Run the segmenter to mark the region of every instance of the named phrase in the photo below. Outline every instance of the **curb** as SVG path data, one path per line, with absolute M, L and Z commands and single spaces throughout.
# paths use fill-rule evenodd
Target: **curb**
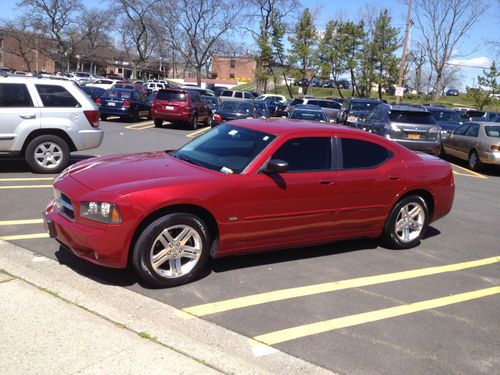
M 64 300 L 125 328 L 194 360 L 226 374 L 265 374 L 270 373 L 333 374 L 328 370 L 287 354 L 239 334 L 183 312 L 173 307 L 119 286 L 101 284 L 78 274 L 70 268 L 50 259 L 8 242 L 0 240 L 0 269 Z

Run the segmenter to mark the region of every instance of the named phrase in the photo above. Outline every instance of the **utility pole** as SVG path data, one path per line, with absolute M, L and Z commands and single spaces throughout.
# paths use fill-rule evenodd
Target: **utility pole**
M 406 23 L 405 38 L 404 36 L 403 50 L 401 59 L 401 63 L 399 72 L 398 87 L 402 87 L 403 83 L 404 74 L 404 70 L 406 65 L 407 55 L 407 47 L 408 41 L 409 31 L 411 27 L 411 16 L 412 0 L 408 0 L 408 11 Z M 401 100 L 401 96 L 396 96 L 396 104 L 400 104 Z

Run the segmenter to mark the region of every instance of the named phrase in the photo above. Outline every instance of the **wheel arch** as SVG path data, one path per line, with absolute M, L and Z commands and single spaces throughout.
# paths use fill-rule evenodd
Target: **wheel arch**
M 67 144 L 71 152 L 75 151 L 77 150 L 70 136 L 64 131 L 60 129 L 36 129 L 29 134 L 26 138 L 23 145 L 21 153 L 24 155 L 29 144 L 32 140 L 39 136 L 48 135 L 53 135 L 58 137 L 64 140 Z
M 422 189 L 416 189 L 408 191 L 405 194 L 400 197 L 399 198 L 395 204 L 396 204 L 403 199 L 409 196 L 416 195 L 420 196 L 423 198 L 427 205 L 429 212 L 428 211 L 429 217 L 429 219 L 431 219 L 433 215 L 434 209 L 434 198 L 432 194 L 428 190 Z
M 157 219 L 163 216 L 174 213 L 188 213 L 199 217 L 208 227 L 210 235 L 210 255 L 213 256 L 217 248 L 219 233 L 218 225 L 212 213 L 205 208 L 194 204 L 175 204 L 177 205 L 165 206 L 151 213 L 142 220 L 135 230 L 129 247 L 128 256 L 128 264 L 131 264 L 131 260 L 133 251 L 132 251 L 139 236 L 148 225 Z

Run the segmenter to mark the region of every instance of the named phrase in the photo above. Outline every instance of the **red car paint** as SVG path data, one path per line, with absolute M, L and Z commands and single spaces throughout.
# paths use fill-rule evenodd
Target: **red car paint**
M 68 197 L 73 204 L 75 216 L 73 221 L 63 216 L 51 200 L 45 214 L 54 226 L 56 239 L 80 257 L 105 266 L 122 268 L 126 266 L 130 250 L 144 222 L 152 215 L 168 208 L 179 211 L 192 210 L 214 219 L 212 240 L 216 240 L 210 255 L 217 257 L 275 249 L 295 247 L 331 242 L 342 239 L 380 236 L 391 209 L 403 195 L 417 191 L 430 198 L 431 223 L 451 211 L 454 195 L 454 181 L 450 164 L 432 156 L 415 153 L 393 142 L 372 134 L 342 127 L 293 122 L 279 119 L 271 120 L 236 120 L 230 124 L 276 135 L 276 139 L 247 166 L 241 174 L 228 174 L 194 165 L 161 152 L 98 157 L 80 162 L 67 169 L 54 180 L 54 187 Z M 391 151 L 394 156 L 378 167 L 370 169 L 336 170 L 279 174 L 279 181 L 264 173 L 259 173 L 276 150 L 287 140 L 300 137 L 327 137 L 366 140 L 383 146 Z M 79 216 L 80 201 L 110 201 L 118 205 L 122 218 L 122 224 L 105 224 L 88 220 Z

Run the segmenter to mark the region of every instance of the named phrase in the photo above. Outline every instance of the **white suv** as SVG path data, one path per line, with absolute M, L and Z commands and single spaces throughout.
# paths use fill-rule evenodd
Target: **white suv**
M 70 152 L 98 147 L 101 143 L 104 135 L 103 130 L 99 128 L 99 111 L 95 104 L 74 82 L 57 80 L 26 77 L 0 77 L 0 153 L 19 154 L 23 155 L 33 171 L 40 173 L 58 173 L 68 165 Z

